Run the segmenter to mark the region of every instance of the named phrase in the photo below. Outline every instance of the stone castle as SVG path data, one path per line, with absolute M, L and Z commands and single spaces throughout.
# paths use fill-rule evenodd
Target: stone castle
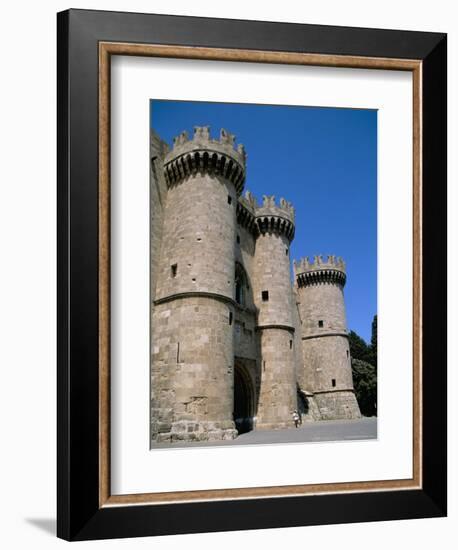
M 294 207 L 282 198 L 277 205 L 273 196 L 265 196 L 261 205 L 249 191 L 243 194 L 246 172 L 246 155 L 243 145 L 235 146 L 235 137 L 222 128 L 219 139 L 212 139 L 208 127 L 196 127 L 191 140 L 185 131 L 175 138 L 172 150 L 152 131 L 151 139 L 151 438 L 153 442 L 232 439 L 244 431 L 294 427 L 292 412 L 298 409 L 304 421 L 360 418 L 360 411 L 354 394 L 343 291 L 346 280 L 345 265 L 341 258 L 315 256 L 313 263 L 306 258 L 293 263 L 294 281 L 291 282 L 290 246 L 295 234 Z

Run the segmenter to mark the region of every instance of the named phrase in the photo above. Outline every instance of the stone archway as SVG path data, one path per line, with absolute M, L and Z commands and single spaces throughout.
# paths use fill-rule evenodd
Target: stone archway
M 234 419 L 237 431 L 241 434 L 253 430 L 253 421 L 255 401 L 254 396 L 254 387 L 250 376 L 242 364 L 235 362 L 234 377 Z

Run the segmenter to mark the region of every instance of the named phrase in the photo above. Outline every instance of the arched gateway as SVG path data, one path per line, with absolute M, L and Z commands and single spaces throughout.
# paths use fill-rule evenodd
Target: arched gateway
M 253 418 L 255 414 L 255 393 L 253 383 L 249 374 L 243 365 L 236 361 L 235 363 L 234 376 L 234 419 L 237 431 L 241 434 L 253 430 Z

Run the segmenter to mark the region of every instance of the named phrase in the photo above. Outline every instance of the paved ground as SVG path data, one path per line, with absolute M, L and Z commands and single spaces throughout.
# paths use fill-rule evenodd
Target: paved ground
M 167 448 L 238 445 L 245 445 L 277 443 L 319 442 L 328 441 L 355 440 L 377 439 L 377 418 L 364 418 L 360 420 L 323 421 L 312 423 L 305 423 L 297 429 L 267 430 L 252 431 L 241 435 L 234 440 L 228 441 L 202 442 L 188 442 L 164 443 L 152 445 L 152 449 L 163 448 Z

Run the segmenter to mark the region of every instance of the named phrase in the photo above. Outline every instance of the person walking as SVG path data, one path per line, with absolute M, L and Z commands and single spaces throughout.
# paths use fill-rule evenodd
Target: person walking
M 294 410 L 292 414 L 293 420 L 295 424 L 295 427 L 298 428 L 300 420 L 300 418 L 299 414 L 297 410 Z

